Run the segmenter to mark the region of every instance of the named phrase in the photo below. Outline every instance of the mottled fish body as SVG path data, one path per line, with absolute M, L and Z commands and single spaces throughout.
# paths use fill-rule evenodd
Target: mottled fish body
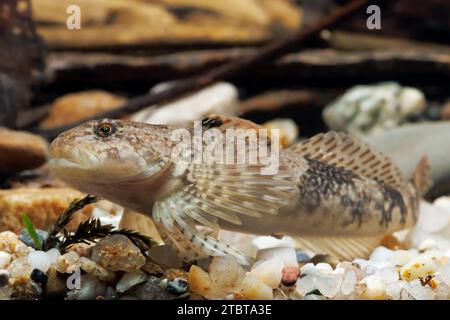
M 206 255 L 232 254 L 245 264 L 246 258 L 237 251 L 199 229 L 198 225 L 217 231 L 221 228 L 256 234 L 288 234 L 295 237 L 303 247 L 319 252 L 329 253 L 341 258 L 350 258 L 368 253 L 385 235 L 413 225 L 417 219 L 418 201 L 430 185 L 428 164 L 426 158 L 422 158 L 411 181 L 405 181 L 398 169 L 389 158 L 345 134 L 332 132 L 317 135 L 280 152 L 278 172 L 268 175 L 261 174 L 262 164 L 212 164 L 196 163 L 181 165 L 172 161 L 171 153 L 175 145 L 170 135 L 180 127 L 154 125 L 106 119 L 99 121 L 92 121 L 61 134 L 51 145 L 52 160 L 49 165 L 58 177 L 81 191 L 108 199 L 125 207 L 152 217 L 165 242 L 175 247 L 187 261 Z M 213 116 L 203 120 L 204 131 L 214 128 L 224 132 L 227 128 L 258 129 L 258 125 L 242 119 Z M 272 147 L 269 138 L 268 147 Z

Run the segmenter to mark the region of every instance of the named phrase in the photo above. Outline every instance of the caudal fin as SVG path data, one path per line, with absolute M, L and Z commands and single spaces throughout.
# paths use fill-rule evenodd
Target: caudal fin
M 423 156 L 417 166 L 414 172 L 411 180 L 413 184 L 419 193 L 421 197 L 425 195 L 431 187 L 432 185 L 431 169 L 428 158 L 427 156 Z

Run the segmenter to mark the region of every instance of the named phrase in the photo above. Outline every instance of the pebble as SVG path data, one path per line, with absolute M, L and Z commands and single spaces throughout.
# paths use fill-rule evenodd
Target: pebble
M 335 296 L 338 292 L 342 282 L 343 276 L 343 271 L 340 269 L 333 271 L 332 267 L 328 264 L 324 263 L 319 263 L 315 267 L 313 263 L 309 263 L 301 268 L 300 272 L 302 276 L 297 282 L 297 290 L 302 296 L 306 296 L 307 294 L 317 290 L 325 297 L 331 297 Z
M 177 269 L 182 267 L 182 261 L 175 250 L 171 246 L 167 245 L 163 245 L 161 246 L 155 246 L 150 248 L 147 252 L 147 257 L 157 264 L 163 266 L 170 268 L 174 268 Z
M 12 278 L 14 283 L 25 283 L 29 282 L 30 275 L 33 269 L 29 264 L 28 262 L 28 258 L 26 257 L 21 257 L 12 261 L 7 270 L 10 274 L 11 278 Z
M 382 300 L 386 299 L 386 284 L 380 279 L 376 275 L 371 275 L 364 278 L 358 285 L 359 290 L 361 290 L 360 295 L 361 298 L 367 300 Z
M 80 258 L 80 256 L 77 252 L 71 251 L 70 251 L 58 257 L 56 263 L 56 270 L 61 273 L 73 273 L 78 266 L 78 262 Z
M 30 279 L 42 285 L 46 285 L 48 280 L 48 276 L 44 272 L 39 269 L 33 269 L 32 273 L 31 271 Z
M 55 264 L 56 263 L 59 256 L 61 256 L 61 254 L 59 250 L 55 248 L 53 248 L 47 251 L 46 252 L 47 255 L 51 265 Z
M 188 291 L 189 286 L 188 282 L 184 279 L 177 278 L 177 279 L 172 280 L 168 280 L 165 287 L 168 292 L 172 294 L 178 295 L 182 295 Z
M 296 256 L 297 260 L 299 263 L 303 263 L 309 260 L 310 260 L 310 256 L 306 253 L 304 251 L 298 250 L 296 252 Z
M 141 252 L 139 248 L 135 245 L 124 235 L 117 234 L 99 241 L 92 249 L 91 259 L 106 268 L 114 272 L 119 271 L 128 272 L 138 270 L 146 264 L 146 258 Z
M 276 257 L 282 260 L 284 266 L 298 266 L 297 255 L 295 249 L 291 247 L 278 247 L 274 248 L 270 248 L 261 250 L 258 251 L 256 259 L 258 260 L 262 260 L 266 259 L 267 260 Z
M 47 161 L 48 155 L 48 145 L 47 141 L 38 135 L 22 131 L 11 130 L 0 126 L 0 175 L 13 173 L 36 168 L 42 165 Z
M 18 236 L 14 233 L 10 231 L 3 231 L 5 232 L 0 232 L 0 251 L 2 251 L 10 254 L 14 256 L 22 257 L 23 256 L 28 255 L 29 252 L 33 250 L 33 249 L 24 244 L 23 242 L 19 240 Z
M 115 273 L 105 268 L 99 264 L 85 257 L 80 257 L 78 261 L 78 264 L 81 269 L 95 277 L 101 281 L 107 282 L 111 282 L 114 281 L 116 276 Z
M 410 283 L 410 287 L 408 291 L 409 293 L 414 299 L 419 300 L 429 300 L 433 299 L 434 294 L 433 289 L 428 286 L 423 286 L 418 278 Z
M 105 295 L 105 299 L 110 300 L 117 300 L 119 296 L 118 296 L 117 292 L 114 288 L 110 287 L 107 287 L 106 290 Z
M 282 277 L 282 271 L 284 267 L 283 260 L 277 257 L 273 257 L 267 260 L 261 260 L 256 263 L 251 271 L 246 274 L 256 278 L 263 283 L 274 289 L 280 285 Z
M 140 270 L 136 270 L 136 271 L 129 272 L 124 274 L 118 282 L 116 286 L 116 290 L 118 293 L 122 293 L 128 290 L 136 285 L 141 283 L 147 281 L 148 277 L 144 272 Z
M 188 275 L 188 281 L 191 291 L 205 298 L 214 300 L 223 298 L 226 294 L 223 289 L 218 287 L 211 279 L 210 275 L 205 271 L 198 266 L 192 265 L 190 268 Z
M 211 263 L 209 267 L 209 271 L 210 277 L 216 286 L 222 290 L 230 293 L 234 292 L 241 283 L 245 275 L 245 273 L 241 265 L 237 261 L 234 257 L 230 256 L 226 256 L 220 257 L 218 256 L 213 258 Z
M 241 285 L 241 289 L 236 296 L 236 298 L 252 300 L 273 300 L 273 289 L 269 286 L 264 283 L 257 278 L 251 275 L 246 275 Z
M 408 263 L 400 269 L 400 274 L 402 279 L 409 281 L 419 278 L 423 278 L 429 275 L 433 275 L 436 271 L 436 266 L 432 259 L 425 257 L 419 256 Z
M 162 286 L 161 281 L 158 277 L 153 276 L 149 276 L 148 281 L 143 284 L 138 285 L 135 291 L 136 297 L 141 300 L 171 300 L 179 297 L 170 293 Z
M 0 251 L 0 269 L 3 269 L 7 268 L 10 263 L 12 259 L 11 253 L 10 255 L 9 253 L 2 251 Z
M 67 298 L 70 300 L 93 300 L 100 296 L 104 295 L 106 291 L 106 285 L 93 276 L 89 274 L 82 275 L 80 280 L 81 288 L 72 290 L 67 293 Z
M 45 273 L 50 267 L 51 263 L 49 255 L 47 255 L 47 253 L 43 251 L 33 251 L 28 254 L 28 262 L 30 266 L 34 269 L 38 269 Z
M 1 269 L 0 270 L 0 288 L 8 284 L 8 283 L 10 276 L 9 272 L 7 270 Z
M 290 286 L 295 284 L 299 276 L 300 272 L 300 271 L 299 267 L 295 266 L 286 266 L 288 267 L 284 267 L 282 271 L 282 276 L 281 283 L 286 286 Z
M 268 129 L 268 135 L 270 138 L 270 130 L 275 129 L 279 129 L 279 137 L 280 143 L 283 148 L 287 147 L 295 142 L 298 137 L 299 131 L 297 124 L 292 119 L 286 118 L 288 119 L 274 119 L 270 121 L 263 124 L 262 127 Z
M 417 116 L 422 113 L 425 108 L 426 101 L 423 93 L 417 89 L 408 87 L 403 87 L 397 83 L 393 82 L 385 82 L 373 85 L 358 85 L 351 88 L 343 95 L 328 105 L 322 113 L 324 120 L 330 129 L 337 131 L 345 131 L 355 133 L 364 133 L 382 130 L 398 126 L 413 116 Z
M 28 246 L 32 247 L 34 249 L 39 249 L 36 245 L 26 229 L 24 229 L 20 232 L 19 237 L 19 239 Z M 37 229 L 36 232 L 39 240 L 41 244 L 45 239 L 47 236 L 47 232 L 43 230 Z

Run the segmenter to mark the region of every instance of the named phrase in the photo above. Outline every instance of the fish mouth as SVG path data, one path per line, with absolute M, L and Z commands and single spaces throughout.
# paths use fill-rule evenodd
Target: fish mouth
M 51 170 L 71 169 L 76 169 L 81 170 L 86 169 L 85 167 L 80 164 L 73 161 L 71 161 L 65 158 L 52 158 L 48 161 L 48 165 Z

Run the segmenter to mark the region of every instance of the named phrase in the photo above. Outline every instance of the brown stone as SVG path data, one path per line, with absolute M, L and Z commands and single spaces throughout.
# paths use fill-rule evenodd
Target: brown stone
M 441 119 L 444 120 L 450 120 L 450 101 L 447 101 L 444 105 L 442 109 L 441 110 Z
M 43 128 L 48 128 L 65 125 L 104 112 L 114 109 L 123 104 L 127 100 L 123 98 L 104 91 L 96 90 L 90 90 L 77 93 L 67 94 L 55 100 L 52 106 L 48 117 L 42 121 L 40 126 Z
M 48 153 L 48 144 L 44 139 L 37 135 L 21 131 L 15 131 L 0 127 L 0 175 L 12 173 L 35 168 L 42 165 L 47 161 Z
M 9 230 L 18 233 L 23 229 L 22 218 L 22 214 L 27 214 L 30 218 L 35 228 L 46 230 L 51 226 L 74 199 L 83 197 L 83 194 L 73 189 L 67 188 L 44 188 L 40 189 L 28 188 L 20 188 L 16 189 L 0 190 L 0 231 Z M 92 210 L 92 206 L 87 206 L 75 214 L 73 219 L 68 226 L 71 231 L 76 228 L 80 222 L 84 221 L 90 218 Z

